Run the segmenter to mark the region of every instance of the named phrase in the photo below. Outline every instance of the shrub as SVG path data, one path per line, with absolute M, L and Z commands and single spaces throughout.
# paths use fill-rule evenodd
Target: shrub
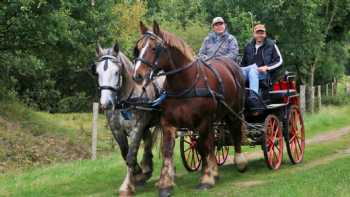
M 350 103 L 350 99 L 349 96 L 343 95 L 339 95 L 335 96 L 329 96 L 322 98 L 322 104 L 327 105 L 333 105 L 338 106 L 345 105 Z
M 86 93 L 78 93 L 74 96 L 66 97 L 60 100 L 58 104 L 58 107 L 57 112 L 67 113 L 70 112 L 85 112 L 89 111 L 89 107 L 91 103 L 91 99 L 84 94 Z

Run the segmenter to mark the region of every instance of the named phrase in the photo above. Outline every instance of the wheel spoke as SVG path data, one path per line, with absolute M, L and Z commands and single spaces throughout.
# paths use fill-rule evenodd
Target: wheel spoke
M 194 169 L 196 166 L 194 154 L 194 150 L 191 155 L 191 163 Z
M 195 151 L 195 153 L 197 160 L 196 159 L 197 163 L 197 165 L 198 167 L 200 163 L 200 159 L 197 151 Z
M 300 140 L 296 140 L 297 144 L 299 148 L 299 150 L 302 150 L 302 148 L 299 141 Z
M 191 149 L 192 150 L 188 151 L 188 154 L 186 156 L 186 161 L 188 161 L 190 157 L 190 155 L 193 150 Z
M 289 140 L 289 144 L 293 143 L 293 141 L 294 141 L 296 136 L 294 134 Z
M 190 145 L 193 144 L 191 142 L 185 139 L 184 138 L 184 142 Z
M 187 148 L 183 151 L 186 152 L 190 150 L 192 148 L 190 147 Z

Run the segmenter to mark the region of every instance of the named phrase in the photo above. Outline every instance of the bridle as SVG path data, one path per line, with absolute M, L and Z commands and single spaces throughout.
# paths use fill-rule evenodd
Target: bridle
M 135 65 L 138 65 L 138 62 L 140 62 L 150 67 L 151 69 L 151 71 L 148 76 L 149 79 L 153 79 L 158 73 L 158 72 L 162 70 L 159 66 L 159 60 L 162 52 L 167 51 L 167 48 L 163 39 L 154 33 L 149 31 L 148 31 L 144 33 L 142 38 L 137 42 L 137 44 L 140 40 L 145 39 L 145 46 L 141 51 L 141 53 L 137 54 L 136 53 L 133 55 L 138 56 L 134 59 Z M 142 57 L 144 55 L 142 52 L 142 50 L 147 50 L 148 44 L 151 38 L 155 40 L 156 41 L 155 54 L 155 59 L 153 63 L 150 62 Z M 135 69 L 137 69 L 136 66 Z
M 155 53 L 155 59 L 153 63 L 146 60 L 142 57 L 143 55 L 142 53 L 138 54 L 134 54 L 134 56 L 138 56 L 134 59 L 135 65 L 139 62 L 143 63 L 151 68 L 150 71 L 147 76 L 149 81 L 151 81 L 156 77 L 172 75 L 183 71 L 189 68 L 193 65 L 195 61 L 192 62 L 182 67 L 178 68 L 165 72 L 166 71 L 160 72 L 162 69 L 159 65 L 159 61 L 162 52 L 166 52 L 167 55 L 172 66 L 175 67 L 175 64 L 170 53 L 169 49 L 166 45 L 165 41 L 160 37 L 154 33 L 149 31 L 148 31 L 143 34 L 143 36 L 137 43 L 142 39 L 146 39 L 145 42 L 145 46 L 147 46 L 149 41 L 152 37 L 156 42 Z M 146 50 L 145 48 L 141 50 Z M 137 69 L 135 66 L 135 70 Z
M 104 62 L 104 70 L 107 70 L 108 68 L 108 61 L 111 61 L 117 64 L 118 65 L 123 65 L 123 61 L 121 61 L 120 56 L 116 57 L 112 55 L 104 55 L 100 57 L 96 62 Z M 100 92 L 103 90 L 109 90 L 115 93 L 119 93 L 118 92 L 122 86 L 122 79 L 123 81 L 122 75 L 122 71 L 117 72 L 118 82 L 116 86 L 115 87 L 111 86 L 100 86 L 99 84 L 98 88 Z M 93 64 L 91 67 L 92 73 L 96 76 L 98 75 L 96 71 L 96 64 Z

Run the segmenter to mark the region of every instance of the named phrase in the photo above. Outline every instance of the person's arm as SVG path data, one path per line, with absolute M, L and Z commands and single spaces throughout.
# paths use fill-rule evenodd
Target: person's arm
M 205 59 L 207 56 L 207 46 L 208 38 L 205 38 L 199 51 L 198 55 L 199 57 L 203 57 Z
M 227 57 L 234 60 L 235 61 L 237 61 L 237 59 L 239 52 L 239 48 L 236 38 L 235 38 L 232 36 L 233 37 L 228 40 L 227 48 L 228 52 L 226 56 Z
M 275 43 L 272 50 L 272 58 L 271 63 L 267 65 L 268 67 L 268 69 L 266 70 L 270 71 L 274 70 L 278 68 L 282 65 L 283 61 L 283 59 L 278 47 L 277 46 Z

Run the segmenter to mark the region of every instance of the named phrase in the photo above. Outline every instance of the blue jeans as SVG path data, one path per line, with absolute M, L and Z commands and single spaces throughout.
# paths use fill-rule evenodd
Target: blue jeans
M 259 93 L 259 80 L 261 80 L 266 79 L 267 75 L 267 73 L 259 73 L 257 69 L 258 68 L 256 64 L 253 64 L 245 67 L 241 67 L 241 69 L 244 75 L 245 79 L 249 81 L 249 88 L 256 92 L 258 95 Z

